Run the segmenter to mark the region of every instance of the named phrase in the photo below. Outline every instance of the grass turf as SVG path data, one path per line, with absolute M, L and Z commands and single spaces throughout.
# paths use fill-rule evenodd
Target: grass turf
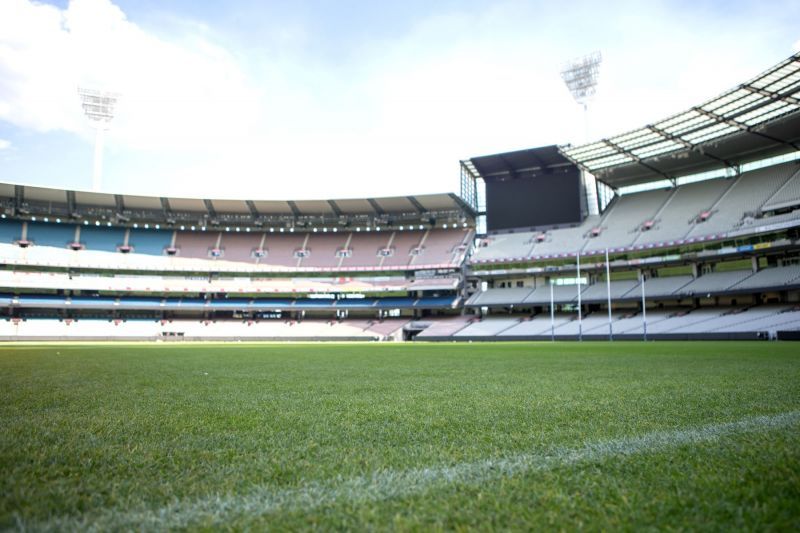
M 583 446 L 658 433 L 668 434 L 752 417 L 800 412 L 800 351 L 797 344 L 777 343 L 543 343 L 376 345 L 372 344 L 260 345 L 29 345 L 0 347 L 0 528 L 111 529 L 180 527 L 197 528 L 398 528 L 402 529 L 535 528 L 795 529 L 800 528 L 800 423 L 751 430 L 624 453 L 606 453 L 572 461 L 558 459 Z M 550 462 L 545 467 L 432 483 L 427 469 L 453 469 L 520 454 Z M 374 479 L 381 484 L 373 498 L 369 489 L 350 489 L 353 480 Z

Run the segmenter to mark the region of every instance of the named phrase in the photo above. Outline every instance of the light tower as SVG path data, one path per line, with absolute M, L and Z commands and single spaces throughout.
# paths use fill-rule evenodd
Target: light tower
M 561 76 L 563 80 L 576 102 L 583 107 L 584 127 L 584 142 L 589 142 L 588 111 L 588 104 L 595 94 L 598 81 L 600 63 L 602 62 L 602 56 L 598 50 L 590 54 L 567 63 L 561 72 Z M 583 176 L 584 188 L 586 195 L 586 203 L 590 214 L 599 214 L 597 186 L 594 177 L 584 172 Z
M 586 56 L 579 58 L 568 63 L 561 72 L 561 76 L 563 80 L 576 102 L 582 106 L 584 110 L 584 116 L 586 141 L 588 141 L 588 124 L 587 119 L 588 103 L 596 93 L 596 88 L 598 83 L 599 67 L 602 60 L 601 52 L 597 51 Z
M 114 108 L 117 102 L 119 95 L 115 93 L 78 87 L 78 92 L 81 98 L 83 110 L 96 132 L 92 186 L 93 191 L 99 192 L 101 187 L 102 173 L 102 163 L 105 132 L 114 116 Z

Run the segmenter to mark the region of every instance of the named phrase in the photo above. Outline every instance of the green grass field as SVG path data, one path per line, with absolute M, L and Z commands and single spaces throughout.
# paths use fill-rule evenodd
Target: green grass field
M 372 344 L 260 345 L 9 345 L 0 347 L 0 472 L 0 528 L 41 530 L 284 529 L 593 529 L 800 530 L 800 344 L 783 343 L 659 343 L 540 343 L 376 345 Z

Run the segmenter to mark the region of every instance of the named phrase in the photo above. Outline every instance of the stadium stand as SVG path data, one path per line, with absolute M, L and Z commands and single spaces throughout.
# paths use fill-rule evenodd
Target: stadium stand
M 800 280 L 800 265 L 792 265 L 788 266 L 764 269 L 729 287 L 734 290 L 759 289 L 765 289 L 785 286 Z
M 64 249 L 71 244 L 76 242 L 76 226 L 72 225 L 63 225 L 33 222 L 27 222 L 27 231 L 25 239 L 32 242 L 38 246 L 50 246 Z
M 800 204 L 800 168 L 798 168 L 787 182 L 773 194 L 767 202 L 762 206 L 761 211 L 763 212 L 789 208 L 797 208 Z
M 753 274 L 752 270 L 744 270 L 742 271 L 716 272 L 711 272 L 694 279 L 680 289 L 680 294 L 699 294 L 699 295 L 724 292 Z
M 133 252 L 141 254 L 158 255 L 163 255 L 165 250 L 172 245 L 172 232 L 147 229 L 132 228 L 129 233 L 128 244 L 132 249 Z
M 662 243 L 682 239 L 692 230 L 701 213 L 709 209 L 731 184 L 733 180 L 714 179 L 678 187 L 658 215 L 652 218 L 654 225 L 646 230 L 642 227 L 638 237 L 634 244 Z
M 701 236 L 727 232 L 738 228 L 745 224 L 757 226 L 759 221 L 754 218 L 759 212 L 764 203 L 783 186 L 797 169 L 797 164 L 792 162 L 744 173 L 740 176 L 714 205 L 709 208 L 711 215 L 708 219 L 701 223 L 696 224 L 687 236 Z
M 590 250 L 599 250 L 620 248 L 632 245 L 641 231 L 642 225 L 655 219 L 663 206 L 667 203 L 670 197 L 675 194 L 675 190 L 658 190 L 623 196 L 618 201 L 602 220 L 600 225 L 601 231 L 596 237 L 590 237 L 584 247 Z
M 207 259 L 214 258 L 212 251 L 219 250 L 220 246 L 221 236 L 221 232 L 198 232 L 176 231 L 175 247 L 179 256 L 188 258 Z
M 125 229 L 121 228 L 105 228 L 93 226 L 79 227 L 79 241 L 85 248 L 98 251 L 117 252 L 119 248 L 125 244 Z

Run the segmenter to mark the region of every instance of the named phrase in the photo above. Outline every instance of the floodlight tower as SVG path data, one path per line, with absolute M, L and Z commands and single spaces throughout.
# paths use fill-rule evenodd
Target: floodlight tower
M 79 87 L 78 92 L 81 98 L 83 110 L 96 132 L 94 155 L 92 189 L 96 192 L 100 192 L 102 175 L 102 162 L 105 131 L 109 129 L 109 124 L 114 116 L 114 108 L 117 102 L 119 95 L 115 93 Z
M 598 83 L 599 67 L 602 60 L 601 52 L 597 51 L 586 56 L 579 58 L 568 63 L 561 72 L 561 76 L 563 80 L 576 102 L 582 106 L 584 111 L 585 141 L 588 141 L 588 104 L 596 92 L 596 88 Z
M 590 54 L 567 63 L 561 72 L 561 76 L 563 80 L 576 102 L 583 107 L 584 123 L 584 142 L 589 142 L 588 109 L 588 104 L 595 94 L 598 82 L 599 68 L 602 58 L 600 51 L 596 51 Z M 583 183 L 586 194 L 587 207 L 590 214 L 599 214 L 598 196 L 595 178 L 587 173 L 583 173 Z

